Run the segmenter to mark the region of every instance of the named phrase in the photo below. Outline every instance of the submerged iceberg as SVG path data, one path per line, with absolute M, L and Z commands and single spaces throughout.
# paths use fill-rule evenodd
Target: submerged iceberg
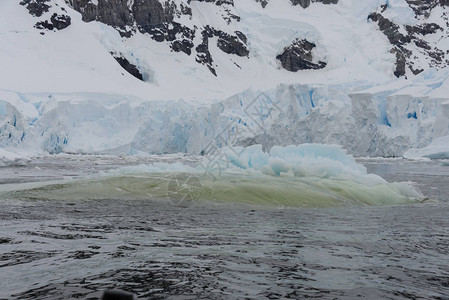
M 26 190 L 12 192 L 14 198 L 34 199 L 39 198 L 54 200 L 114 199 L 118 200 L 141 199 L 169 199 L 179 191 L 171 189 L 174 184 L 182 188 L 191 201 L 196 200 L 231 203 L 242 203 L 254 205 L 265 205 L 279 207 L 314 207 L 360 205 L 389 205 L 413 202 L 423 198 L 420 192 L 407 183 L 388 183 L 377 175 L 367 174 L 366 168 L 356 163 L 353 157 L 338 146 L 314 144 L 306 144 L 298 146 L 274 147 L 268 152 L 264 152 L 259 144 L 249 147 L 230 147 L 211 155 L 205 156 L 194 165 L 161 163 L 126 167 L 108 172 L 99 177 L 63 183 L 45 185 Z

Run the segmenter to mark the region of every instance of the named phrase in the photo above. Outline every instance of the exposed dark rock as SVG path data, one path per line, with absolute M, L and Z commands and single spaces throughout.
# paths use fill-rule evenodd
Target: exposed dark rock
M 291 0 L 291 3 L 294 5 L 299 5 L 304 8 L 306 8 L 310 5 L 311 1 L 312 0 Z
M 430 11 L 439 4 L 443 3 L 448 1 L 432 0 L 405 0 L 408 4 L 414 11 L 417 17 L 418 16 L 423 16 L 426 18 L 430 15 Z
M 181 14 L 185 15 L 189 15 L 192 16 L 192 10 L 189 6 L 185 6 L 185 5 L 181 3 L 180 6 L 180 8 Z
M 230 10 L 229 9 L 225 9 L 226 14 L 221 16 L 223 17 L 223 18 L 227 23 L 228 25 L 232 23 L 233 20 L 240 22 L 241 18 L 239 16 L 232 14 Z
M 194 46 L 193 42 L 189 40 L 185 39 L 181 40 L 178 40 L 174 41 L 171 45 L 172 50 L 176 52 L 183 52 L 187 54 L 187 55 L 191 55 L 191 50 Z
M 196 61 L 199 63 L 206 65 L 213 75 L 217 76 L 216 70 L 214 68 L 212 64 L 213 60 L 208 47 L 209 43 L 209 38 L 213 37 L 215 35 L 210 27 L 206 26 L 206 28 L 201 32 L 202 36 L 202 43 L 197 46 L 196 48 L 197 54 Z
M 281 61 L 283 68 L 289 71 L 295 72 L 300 70 L 317 69 L 321 69 L 328 65 L 324 62 L 320 61 L 316 63 L 313 62 L 312 49 L 316 47 L 315 44 L 304 39 L 302 40 L 297 39 L 289 46 L 284 49 L 283 53 L 277 56 L 276 58 Z
M 255 0 L 255 1 L 260 3 L 263 8 L 265 8 L 269 1 L 270 0 Z
M 86 22 L 90 22 L 96 20 L 99 13 L 97 5 L 96 5 L 88 0 L 70 0 L 70 4 L 74 9 L 82 14 L 82 20 Z M 107 25 L 112 25 L 113 27 L 112 23 Z M 97 19 L 100 20 L 100 18 Z M 104 22 L 106 21 L 101 21 Z
M 164 39 L 163 40 L 169 41 L 173 41 L 179 38 L 190 39 L 188 40 L 193 40 L 193 39 L 195 35 L 195 31 L 179 23 L 175 22 L 171 22 L 171 23 L 161 25 L 153 28 L 155 33 L 157 32 L 161 34 L 160 36 L 162 35 Z M 153 30 L 148 33 L 153 34 Z
M 414 42 L 416 46 L 427 50 L 431 50 L 431 47 L 426 41 L 418 39 L 414 41 Z
M 443 62 L 445 55 L 443 51 L 435 48 L 431 51 L 429 51 L 427 52 L 429 56 L 434 60 L 432 61 L 439 63 Z
M 219 36 L 218 37 L 218 39 L 217 46 L 224 52 L 230 54 L 234 54 L 242 57 L 244 56 L 248 56 L 249 52 L 249 51 L 243 41 L 237 36 L 233 36 L 228 34 L 221 31 L 215 31 L 215 35 Z M 246 35 L 245 37 L 243 33 L 238 34 L 245 40 L 246 40 Z
M 394 73 L 395 76 L 398 77 L 405 76 L 406 72 L 406 59 L 404 53 L 398 48 L 393 48 L 391 53 L 395 53 L 396 57 L 396 67 Z
M 136 66 L 132 64 L 125 58 L 121 56 L 113 55 L 115 54 L 111 53 L 116 61 L 121 65 L 123 69 L 124 69 L 130 74 L 136 78 L 142 81 L 143 81 L 143 76 L 142 74 Z
M 314 2 L 326 4 L 337 4 L 338 2 L 338 0 L 290 0 L 293 5 L 299 5 L 304 8 L 308 8 L 306 7 L 310 6 L 311 2 L 313 3 Z
M 196 61 L 207 66 L 215 76 L 216 72 L 212 64 L 213 60 L 209 51 L 209 38 L 214 36 L 218 37 L 217 47 L 226 53 L 241 56 L 248 56 L 249 51 L 246 45 L 247 39 L 243 33 L 238 32 L 234 35 L 207 27 L 201 31 L 202 42 L 195 47 L 194 40 L 197 28 L 192 29 L 174 21 L 175 16 L 187 15 L 192 17 L 192 11 L 189 0 L 185 3 L 177 3 L 173 1 L 145 0 L 134 0 L 132 7 L 128 7 L 128 0 L 98 0 L 98 5 L 93 4 L 90 0 L 68 0 L 74 9 L 81 13 L 84 21 L 89 22 L 95 20 L 113 26 L 123 37 L 130 37 L 136 30 L 148 35 L 157 42 L 167 42 L 173 51 L 191 55 L 193 47 L 197 52 Z M 223 6 L 223 18 L 228 24 L 235 20 L 240 22 L 240 17 L 232 13 L 229 7 L 234 5 L 234 0 L 199 0 L 197 1 L 213 3 L 218 6 Z M 47 23 L 39 24 L 39 28 L 51 28 L 51 24 Z M 137 69 L 126 70 L 135 76 L 141 77 L 135 72 Z M 120 61 L 124 66 L 129 67 L 126 62 Z
M 53 24 L 47 20 L 39 22 L 38 22 L 33 26 L 38 29 L 42 29 L 53 30 L 54 28 Z
M 415 25 L 416 26 L 406 25 L 405 27 L 409 35 L 416 36 L 416 34 L 423 35 L 423 36 L 436 33 L 438 31 L 442 31 L 443 29 L 438 24 L 432 23 L 425 23 L 427 24 Z
M 165 23 L 146 28 L 146 32 L 151 36 L 153 40 L 160 42 L 166 41 L 168 42 L 172 42 L 170 45 L 172 49 L 176 52 L 183 52 L 190 56 L 191 50 L 194 46 L 192 41 L 195 35 L 195 31 L 191 29 L 176 22 L 172 22 L 170 23 Z
M 197 55 L 196 61 L 202 64 L 205 64 L 214 75 L 217 76 L 216 72 L 212 64 L 213 60 L 209 50 L 209 39 L 213 37 L 218 37 L 217 46 L 219 49 L 228 54 L 234 54 L 242 57 L 249 55 L 249 51 L 245 44 L 247 39 L 245 35 L 241 32 L 236 32 L 236 36 L 231 35 L 220 30 L 217 30 L 208 26 L 206 26 L 202 33 L 202 43 L 196 47 Z
M 325 4 L 337 4 L 339 0 L 312 0 L 312 2 L 315 2 Z
M 399 26 L 395 24 L 388 19 L 382 16 L 380 13 L 374 12 L 374 13 L 369 14 L 368 19 L 378 23 L 376 24 L 378 24 L 380 30 L 384 33 L 389 40 L 392 45 L 396 45 L 398 46 L 403 45 L 408 42 L 410 42 L 410 38 L 405 36 L 401 33 L 399 31 Z
M 411 66 L 409 66 L 409 68 L 415 76 L 416 75 L 417 75 L 424 71 L 424 69 L 415 69 Z
M 290 0 L 293 6 L 299 5 L 303 8 L 305 8 L 309 7 L 311 3 L 333 4 L 337 4 L 339 0 Z M 260 3 L 263 8 L 265 8 L 268 3 L 271 0 L 254 0 L 259 3 Z
M 127 0 L 98 0 L 98 5 L 93 4 L 90 0 L 70 0 L 73 8 L 82 14 L 83 21 L 90 22 L 95 20 L 111 26 L 118 30 L 121 35 L 128 37 L 133 34 L 127 29 L 134 25 L 134 19 L 130 10 L 127 4 Z
M 70 16 L 66 15 L 57 15 L 55 12 L 50 19 L 55 29 L 60 30 L 61 30 L 68 27 L 71 23 L 71 19 Z
M 35 23 L 35 28 L 40 29 L 46 29 L 51 30 L 55 29 L 60 30 L 67 28 L 71 24 L 71 20 L 70 16 L 66 15 L 59 15 L 55 13 L 50 17 L 50 22 L 47 20 Z
M 132 8 L 134 17 L 139 28 L 143 32 L 150 32 L 154 27 L 162 24 L 165 22 L 171 22 L 174 18 L 171 16 L 166 17 L 162 4 L 157 0 L 136 0 L 134 3 Z
M 44 13 L 49 11 L 50 5 L 46 4 L 50 0 L 24 0 L 20 2 L 20 5 L 22 5 L 26 7 L 31 15 L 38 17 L 42 16 L 43 14 Z
M 195 1 L 202 2 L 214 3 L 218 6 L 220 6 L 224 4 L 228 5 L 232 5 L 233 7 L 234 3 L 233 0 L 197 0 Z
M 397 77 L 405 76 L 407 67 L 414 75 L 421 73 L 424 69 L 415 69 L 413 59 L 416 58 L 411 50 L 410 45 L 418 47 L 412 51 L 417 51 L 423 55 L 428 57 L 430 61 L 430 65 L 435 67 L 444 63 L 445 56 L 444 52 L 431 46 L 428 41 L 424 40 L 424 36 L 431 34 L 435 34 L 444 30 L 439 24 L 431 23 L 427 23 L 415 25 L 404 25 L 407 34 L 400 33 L 400 26 L 392 22 L 380 13 L 374 12 L 369 15 L 368 19 L 377 23 L 379 28 L 388 39 L 393 46 L 391 52 L 395 53 L 396 59 L 394 75 Z M 437 5 L 442 4 L 438 1 L 409 1 L 407 0 L 408 4 L 420 14 L 424 14 L 424 10 L 429 13 L 431 9 Z M 385 11 L 388 6 L 381 6 L 381 12 Z
M 240 40 L 244 42 L 243 43 L 247 44 L 245 43 L 247 43 L 247 39 L 246 35 L 239 31 L 235 31 L 235 33 Z

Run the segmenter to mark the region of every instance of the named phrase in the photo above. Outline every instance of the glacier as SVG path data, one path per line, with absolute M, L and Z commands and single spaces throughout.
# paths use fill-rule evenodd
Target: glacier
M 407 77 L 395 78 L 392 68 L 395 58 L 387 38 L 367 16 L 386 1 L 363 2 L 352 0 L 341 1 L 335 5 L 313 4 L 305 10 L 286 1 L 271 2 L 264 8 L 254 0 L 235 0 L 233 6 L 196 1 L 191 3 L 192 16 L 174 16 L 175 20 L 189 28 L 211 26 L 229 34 L 239 31 L 246 35 L 249 55 L 242 57 L 222 52 L 217 46 L 217 37 L 210 38 L 209 47 L 217 77 L 187 54 L 171 51 L 168 44 L 155 41 L 146 34 L 137 31 L 129 38 L 122 37 L 116 29 L 97 21 L 83 22 L 82 15 L 65 2 L 49 0 L 49 12 L 39 17 L 30 15 L 17 1 L 1 1 L 0 7 L 3 17 L 0 21 L 0 148 L 8 152 L 36 154 L 46 153 L 145 154 L 182 153 L 205 154 L 224 146 L 249 146 L 260 143 L 265 151 L 275 146 L 297 145 L 304 143 L 338 144 L 355 156 L 401 157 L 410 149 L 418 149 L 430 145 L 435 139 L 449 135 L 448 70 L 431 66 L 416 76 L 407 71 Z M 319 70 L 306 70 L 294 73 L 281 68 L 276 57 L 293 39 L 308 38 L 316 44 L 314 58 L 327 61 L 327 68 Z M 407 25 L 417 26 L 431 21 L 443 26 L 446 7 L 433 8 L 426 20 L 416 14 L 404 0 L 389 1 L 384 15 L 400 26 L 401 33 Z M 71 25 L 60 31 L 37 30 L 34 26 L 37 21 L 44 21 L 52 14 L 62 12 L 71 18 Z M 123 69 L 110 54 L 120 55 L 135 66 L 143 76 L 143 81 L 138 80 Z M 439 36 L 445 32 L 425 35 L 443 51 L 449 50 L 447 39 Z M 237 15 L 240 20 L 210 17 Z M 416 55 L 424 64 L 426 58 L 416 51 Z M 198 43 L 201 37 L 197 34 L 192 42 Z M 176 0 L 178 4 L 187 5 L 184 0 Z M 323 21 L 323 13 L 330 17 Z
M 423 81 L 413 86 L 414 92 L 409 91 L 410 87 L 393 87 L 389 90 L 377 87 L 338 85 L 301 85 L 281 84 L 275 89 L 264 91 L 247 90 L 222 101 L 207 105 L 193 104 L 182 100 L 172 101 L 143 101 L 137 97 L 94 93 L 19 93 L 0 91 L 0 133 L 2 137 L 0 144 L 5 150 L 58 153 L 148 154 L 178 153 L 207 154 L 211 149 L 226 146 L 248 146 L 260 143 L 265 149 L 293 144 L 311 143 L 338 144 L 356 156 L 401 157 L 408 149 L 428 146 L 435 139 L 449 134 L 449 99 L 438 97 L 439 89 L 445 89 L 443 85 Z

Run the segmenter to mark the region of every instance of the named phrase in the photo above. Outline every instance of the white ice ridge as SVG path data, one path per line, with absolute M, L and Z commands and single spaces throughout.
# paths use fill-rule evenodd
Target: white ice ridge
M 410 149 L 405 153 L 404 157 L 411 159 L 429 158 L 432 159 L 449 159 L 449 135 L 435 139 L 429 146 L 421 149 Z
M 0 167 L 8 166 L 22 160 L 26 160 L 28 158 L 24 155 L 23 155 L 8 151 L 5 150 L 0 148 Z
M 211 148 L 227 146 L 246 146 L 254 144 L 263 144 L 265 150 L 277 145 L 282 146 L 307 143 L 334 144 L 340 145 L 356 156 L 402 156 L 408 149 L 426 147 L 435 139 L 449 134 L 449 101 L 441 96 L 447 85 L 442 78 L 435 76 L 430 80 L 415 83 L 412 87 L 397 85 L 367 88 L 363 85 L 293 85 L 281 84 L 277 88 L 262 92 L 251 89 L 222 101 L 203 106 L 183 101 L 156 101 L 148 102 L 136 97 L 117 94 L 91 93 L 20 93 L 0 90 L 0 148 L 11 151 L 47 152 L 120 154 L 131 155 L 142 153 L 149 154 L 179 153 L 207 154 Z

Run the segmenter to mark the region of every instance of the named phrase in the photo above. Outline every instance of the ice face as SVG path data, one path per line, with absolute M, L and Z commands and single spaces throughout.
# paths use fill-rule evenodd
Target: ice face
M 307 143 L 334 144 L 340 145 L 356 156 L 402 156 L 409 148 L 420 148 L 429 145 L 435 138 L 449 134 L 448 99 L 431 96 L 443 87 L 435 84 L 430 88 L 424 83 L 427 95 L 419 96 L 417 89 L 390 87 L 364 89 L 360 86 L 279 85 L 276 89 L 261 93 L 249 90 L 220 102 L 204 106 L 200 106 L 182 101 L 159 101 L 147 102 L 135 97 L 95 93 L 35 94 L 0 93 L 1 135 L 0 145 L 8 150 L 26 149 L 34 153 L 44 151 L 53 152 L 124 154 L 131 155 L 142 153 L 158 154 L 182 152 L 192 154 L 207 153 L 211 145 L 217 147 L 262 144 L 264 150 L 278 145 L 283 146 Z M 407 93 L 417 92 L 413 96 Z

